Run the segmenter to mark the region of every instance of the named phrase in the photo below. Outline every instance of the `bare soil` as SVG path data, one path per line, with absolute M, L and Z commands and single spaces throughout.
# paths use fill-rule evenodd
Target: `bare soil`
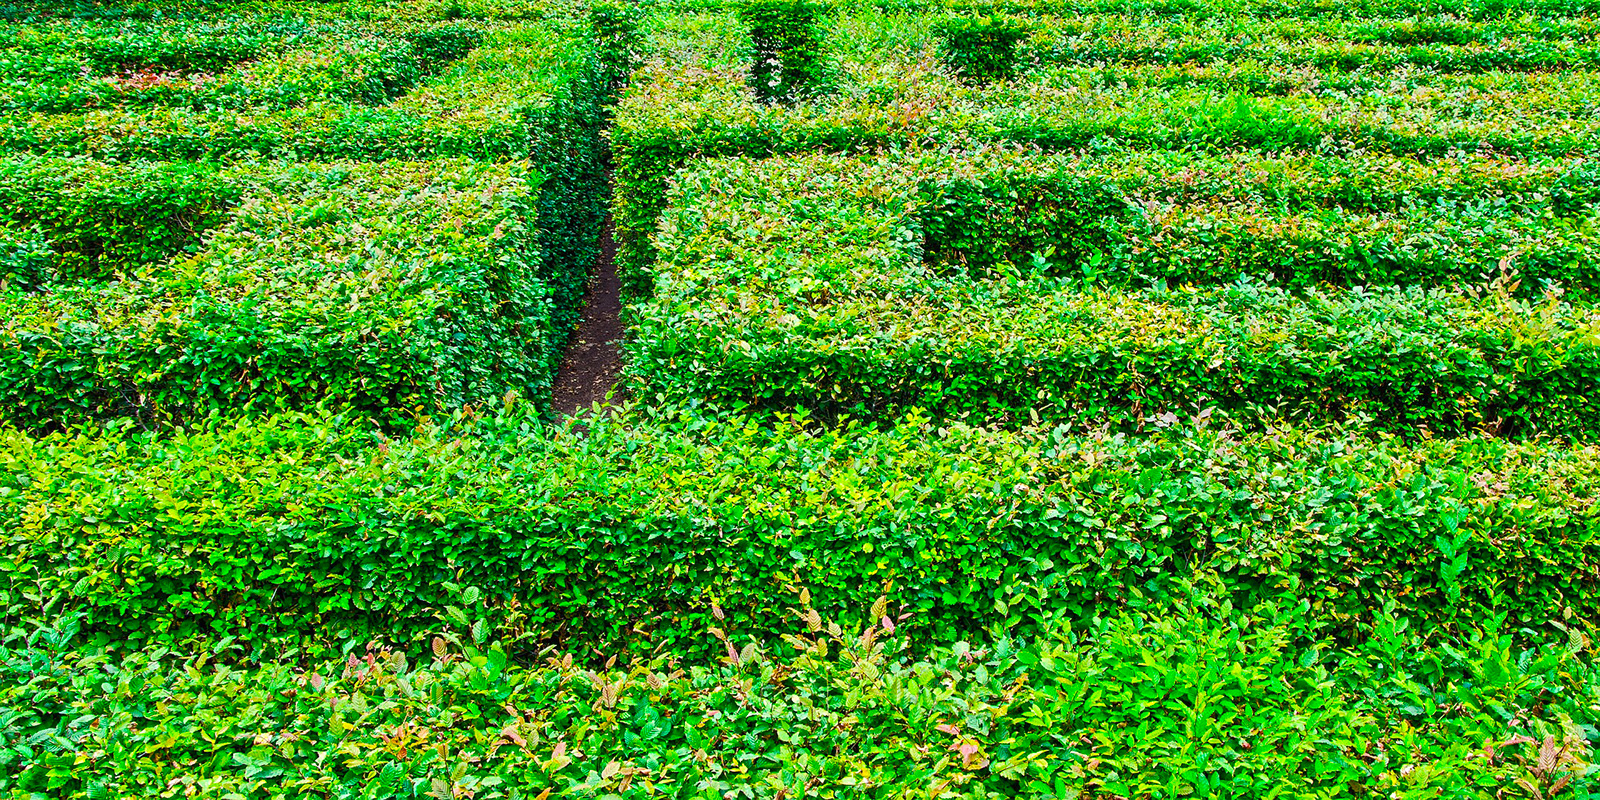
M 610 405 L 618 399 L 612 393 L 620 378 L 622 367 L 621 341 L 622 337 L 620 286 L 614 263 L 615 245 L 612 234 L 612 222 L 608 214 L 601 232 L 599 256 L 591 271 L 584 302 L 582 318 L 571 338 L 553 388 L 551 408 L 558 417 L 576 416 L 597 404 Z

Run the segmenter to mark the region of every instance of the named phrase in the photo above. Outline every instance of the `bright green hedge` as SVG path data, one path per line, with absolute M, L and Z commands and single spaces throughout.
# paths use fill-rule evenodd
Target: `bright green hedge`
M 1600 370 L 1600 318 L 1590 306 L 1549 297 L 1519 300 L 1504 282 L 1465 290 L 1408 286 L 1294 289 L 1238 277 L 1236 257 L 1277 254 L 1271 242 L 1207 242 L 1190 232 L 1140 228 L 1131 203 L 1089 170 L 1066 169 L 1055 178 L 1035 160 L 985 173 L 984 159 L 815 158 L 718 161 L 681 175 L 656 244 L 663 254 L 653 298 L 634 306 L 628 368 L 640 396 L 721 406 L 749 405 L 875 416 L 916 405 L 942 415 L 1025 422 L 1032 415 L 1136 430 L 1160 415 L 1213 410 L 1242 423 L 1279 416 L 1327 420 L 1366 417 L 1381 430 L 1451 434 L 1483 428 L 1518 437 L 1548 433 L 1588 439 L 1600 428 L 1600 411 L 1591 389 Z M 1427 273 L 1383 275 L 1395 267 L 1475 274 L 1478 264 L 1453 264 L 1494 229 L 1480 225 L 1443 240 L 1438 252 L 1362 260 L 1336 237 L 1296 243 L 1307 252 L 1322 252 L 1348 279 L 1422 280 Z M 1036 260 L 984 275 L 949 267 L 962 253 L 928 253 L 936 235 L 981 255 L 1014 250 L 1009 237 L 1042 227 Z M 1212 286 L 1140 289 L 1127 272 L 1152 269 L 1158 279 L 1206 277 Z M 993 190 L 992 203 L 944 208 L 952 186 Z M 1231 255 L 1209 266 L 1191 250 L 1196 242 Z M 1105 272 L 1109 289 L 1082 280 L 1085 271 Z M 1042 184 L 1050 191 L 1037 205 L 1028 193 Z
M 586 796 L 695 798 L 789 796 L 1007 798 L 1016 796 L 1306 798 L 1397 793 L 1465 798 L 1517 786 L 1556 786 L 1576 797 L 1592 796 L 1600 679 L 1581 630 L 1527 650 L 1495 631 L 1441 641 L 1384 620 L 1371 640 L 1348 649 L 1333 647 L 1293 599 L 1242 610 L 1206 599 L 1204 585 L 1173 605 L 1110 613 L 1075 627 L 1054 623 L 1035 641 L 951 642 L 929 654 L 912 654 L 898 631 L 842 629 L 794 600 L 795 614 L 775 631 L 700 633 L 714 647 L 726 636 L 731 649 L 716 665 L 661 657 L 594 667 L 564 655 L 530 668 L 507 658 L 512 630 L 468 632 L 453 623 L 435 647 L 375 648 L 340 661 L 236 666 L 230 649 L 114 651 L 65 647 L 78 622 L 72 615 L 46 626 L 20 625 L 0 646 L 0 724 L 13 734 L 0 742 L 0 791 L 44 793 L 53 798 L 140 797 L 194 789 L 196 796 L 400 798 Z
M 1371 152 L 1400 156 L 1437 157 L 1486 149 L 1509 156 L 1593 155 L 1600 130 L 1587 111 L 1600 96 L 1592 73 L 1438 75 L 1427 71 L 1388 82 L 1361 78 L 1348 87 L 1322 90 L 1313 79 L 1308 89 L 1281 96 L 1254 96 L 1252 83 L 1282 81 L 1279 71 L 1258 64 L 1229 78 L 1226 65 L 1154 70 L 1160 81 L 1120 85 L 1121 67 L 1099 65 L 981 88 L 963 86 L 918 55 L 933 44 L 925 26 L 911 25 L 908 33 L 886 30 L 904 19 L 890 16 L 842 19 L 829 46 L 842 49 L 850 39 L 862 40 L 842 62 L 838 97 L 788 108 L 755 103 L 728 57 L 731 16 L 705 19 L 703 26 L 666 38 L 663 54 L 642 68 L 617 110 L 613 144 L 620 267 L 627 290 L 641 296 L 652 290 L 654 254 L 647 241 L 661 218 L 669 176 L 699 158 L 733 156 L 764 157 L 817 151 L 843 153 L 947 143 L 1025 143 L 1056 151 L 1114 152 L 1120 149 L 1344 153 Z M 1411 91 L 1399 107 L 1396 91 Z
M 324 404 L 355 409 L 385 419 L 499 398 L 509 390 L 539 398 L 548 388 L 565 334 L 553 306 L 556 288 L 541 280 L 535 205 L 542 177 L 522 167 L 444 160 L 298 166 L 265 171 L 258 176 L 227 224 L 213 230 L 200 250 L 110 284 L 54 287 L 48 294 L 0 294 L 0 403 L 7 421 L 43 427 L 85 417 L 129 415 L 148 420 L 183 418 L 215 409 L 276 409 Z
M 326 100 L 291 108 L 199 109 L 181 107 L 115 108 L 68 114 L 33 113 L 10 115 L 0 130 L 0 150 L 79 155 L 118 160 L 141 158 L 181 160 L 251 157 L 295 158 L 308 160 L 405 158 L 418 159 L 435 155 L 492 158 L 538 157 L 551 141 L 563 139 L 563 124 L 581 125 L 592 119 L 582 115 L 597 91 L 585 47 L 554 25 L 523 25 L 496 30 L 480 47 L 389 105 L 369 106 Z M 553 106 L 577 103 L 577 107 L 556 112 Z
M 1590 266 L 1600 259 L 1600 245 L 1589 222 L 1600 187 L 1600 174 L 1589 159 L 1530 160 L 1458 155 L 1437 160 L 1365 155 L 1350 158 L 1248 154 L 1202 155 L 1172 152 L 1123 152 L 1091 157 L 979 156 L 972 166 L 912 162 L 925 208 L 918 213 L 925 259 L 935 270 L 992 274 L 996 268 L 1031 268 L 1034 253 L 1042 254 L 1044 274 L 1092 274 L 1098 283 L 1131 287 L 1224 284 L 1245 275 L 1266 278 L 1283 287 L 1483 284 L 1499 272 L 1516 273 L 1522 297 L 1540 297 L 1550 288 L 1589 297 L 1600 287 L 1600 276 Z
M 1592 19 L 1582 18 L 1561 25 L 1523 19 L 1475 23 L 1451 18 L 1438 23 L 1384 19 L 1342 20 L 1307 26 L 1303 20 L 1250 21 L 1233 18 L 1142 19 L 1117 16 L 1089 17 L 1039 18 L 1021 56 L 1025 62 L 1052 64 L 1198 64 L 1243 60 L 1272 65 L 1308 65 L 1346 71 L 1418 67 L 1440 72 L 1583 70 L 1600 66 L 1600 47 L 1596 44 Z
M 450 59 L 465 54 L 461 48 L 447 48 L 442 59 L 404 37 L 351 27 L 296 27 L 287 25 L 268 28 L 274 49 L 238 64 L 164 63 L 157 57 L 129 53 L 118 58 L 60 49 L 11 51 L 5 59 L 14 72 L 0 94 L 0 108 L 9 113 L 62 113 L 98 108 L 132 109 L 153 106 L 282 109 L 318 102 L 339 101 L 370 105 L 386 104 Z M 417 35 L 417 42 L 424 45 L 438 36 L 424 30 Z
M 535 344 L 508 343 L 506 358 L 514 364 L 533 347 L 539 360 L 553 360 L 577 320 L 588 269 L 597 255 L 605 191 L 601 129 L 609 91 L 591 43 L 572 21 L 554 19 L 495 27 L 486 38 L 461 25 L 390 24 L 386 41 L 400 48 L 416 69 L 443 71 L 389 104 L 362 105 L 387 99 L 407 81 L 373 80 L 368 69 L 325 58 L 318 45 L 279 53 L 277 60 L 243 65 L 241 75 L 265 70 L 276 77 L 244 95 L 276 92 L 277 101 L 242 108 L 173 106 L 116 108 L 72 114 L 14 114 L 0 125 L 0 149 L 91 155 L 107 160 L 158 158 L 179 162 L 252 159 L 357 160 L 456 158 L 529 161 L 543 178 L 527 220 L 537 219 L 537 290 L 549 307 L 517 337 Z M 275 381 L 203 387 L 190 402 L 168 398 L 152 405 L 133 387 L 170 380 L 164 366 L 152 374 L 125 374 L 125 366 L 146 357 L 137 343 L 119 366 L 106 366 L 117 357 L 94 350 L 104 345 L 104 334 L 67 329 L 59 339 L 37 345 L 45 362 L 66 371 L 59 380 L 44 370 L 31 382 L 59 384 L 61 397 L 30 403 L 12 417 L 33 423 L 84 412 L 159 413 L 164 404 L 189 409 L 248 404 L 261 392 L 285 394 L 269 405 L 294 406 L 314 401 L 318 387 L 329 388 L 341 403 L 354 397 L 334 374 L 354 367 L 324 365 L 278 389 Z M 90 250 L 85 270 L 59 269 L 65 277 L 109 271 L 96 265 L 94 243 L 74 244 L 85 225 L 67 204 L 30 202 L 16 207 L 23 228 L 34 221 L 26 209 L 39 205 L 42 214 L 68 216 L 41 231 L 61 250 Z M 166 302 L 187 302 L 167 290 L 123 289 L 132 299 L 60 297 L 28 318 L 87 320 L 105 305 L 139 306 L 152 291 L 170 295 Z M 408 388 L 386 402 L 362 389 L 359 407 L 457 403 L 474 394 L 445 383 L 437 392 Z M 140 204 L 141 222 L 156 230 L 183 226 L 185 212 L 169 204 Z M 543 366 L 527 384 L 516 382 L 530 375 L 524 367 L 508 367 L 506 377 L 488 382 L 539 395 L 549 386 Z M 130 191 L 89 209 L 103 226 L 117 220 L 98 212 L 140 198 Z M 160 255 L 136 238 L 118 237 L 116 247 L 149 258 Z M 341 100 L 323 74 L 331 70 L 357 94 Z M 240 25 L 250 30 L 303 31 L 305 23 Z M 333 42 L 348 27 L 311 26 Z M 74 354 L 66 365 L 45 354 L 59 347 Z M 427 383 L 391 374 L 384 386 Z M 155 40 L 191 46 L 198 35 Z M 143 33 L 166 28 L 133 25 L 113 29 Z M 382 57 L 386 51 L 357 49 L 348 55 Z M 297 86 L 323 93 L 316 98 L 296 96 Z M 180 30 L 211 30 L 203 25 L 175 26 Z
M 215 424 L 155 437 L 120 428 L 33 438 L 12 431 L 0 442 L 0 587 L 63 600 L 65 610 L 88 612 L 88 631 L 120 642 L 172 642 L 191 635 L 234 636 L 260 650 L 408 636 L 426 623 L 426 610 L 450 603 L 447 580 L 477 586 L 494 614 L 524 614 L 521 630 L 576 648 L 700 651 L 715 602 L 738 630 L 779 630 L 794 592 L 805 586 L 825 614 L 853 613 L 886 591 L 916 615 L 904 625 L 919 641 L 952 641 L 991 625 L 1034 630 L 1042 618 L 1087 617 L 1145 595 L 1170 597 L 1178 580 L 1201 566 L 1221 573 L 1220 593 L 1245 603 L 1290 581 L 1316 617 L 1355 632 L 1385 606 L 1417 625 L 1444 630 L 1502 613 L 1516 627 L 1595 617 L 1600 543 L 1595 484 L 1600 450 L 1470 437 L 1408 445 L 1357 434 L 1312 435 L 1285 428 L 1246 436 L 1185 423 L 1144 437 L 1072 433 L 1064 428 L 995 432 L 908 418 L 883 431 L 859 426 L 823 432 L 799 421 L 665 419 L 634 413 L 590 419 L 586 432 L 542 428 L 531 411 L 419 430 L 412 438 L 386 439 L 347 419 L 297 416 Z
M 116 165 L 86 160 L 26 156 L 0 160 L 0 225 L 15 230 L 36 230 L 51 243 L 55 252 L 43 280 L 52 281 L 107 278 L 112 274 L 154 264 L 196 247 L 204 232 L 224 222 L 240 197 L 241 185 L 212 166 L 177 163 Z
M 1588 0 L 1311 0 L 1082 0 L 879 0 L 871 5 L 883 11 L 933 13 L 949 11 L 1054 15 L 1104 15 L 1162 20 L 1177 18 L 1203 19 L 1235 15 L 1247 19 L 1278 19 L 1306 24 L 1322 21 L 1366 20 L 1370 18 L 1415 30 L 1479 21 L 1562 25 L 1574 17 L 1580 25 L 1600 11 L 1600 4 Z M 738 0 L 665 0 L 661 6 L 682 12 L 722 11 L 737 4 Z
M 598 231 L 604 216 L 603 144 L 600 133 L 609 91 L 585 34 L 560 20 L 498 27 L 477 48 L 444 68 L 439 75 L 387 105 L 370 106 L 324 100 L 282 110 L 166 107 L 118 109 L 71 114 L 16 114 L 0 124 L 0 149 L 56 154 L 88 155 L 104 160 L 157 159 L 188 162 L 224 159 L 362 160 L 448 158 L 531 161 L 546 178 L 538 198 L 539 242 L 543 257 L 538 276 L 551 288 L 558 329 L 565 331 L 575 325 L 588 270 L 598 252 Z M 448 37 L 428 46 L 444 55 L 456 55 L 463 44 Z M 408 30 L 412 45 L 440 28 Z

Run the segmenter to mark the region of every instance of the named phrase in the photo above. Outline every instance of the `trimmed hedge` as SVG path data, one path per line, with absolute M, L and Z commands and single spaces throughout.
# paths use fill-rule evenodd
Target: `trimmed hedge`
M 1031 269 L 1036 252 L 1040 274 L 1090 275 L 1098 284 L 1134 287 L 1225 284 L 1248 274 L 1296 291 L 1318 286 L 1481 285 L 1502 272 L 1520 277 L 1519 295 L 1536 299 L 1552 289 L 1591 298 L 1600 286 L 1600 276 L 1589 266 L 1600 259 L 1600 246 L 1587 223 L 1600 193 L 1600 176 L 1588 159 L 1534 161 L 1465 156 L 1424 160 L 1381 156 L 1335 157 L 1121 153 L 1091 158 L 1036 157 L 1025 154 L 979 158 L 978 164 L 953 167 L 934 160 L 906 166 L 919 177 L 922 208 L 913 222 L 923 232 L 924 259 L 936 270 L 992 275 L 996 269 Z
M 0 227 L 0 293 L 11 289 L 35 290 L 40 288 L 55 275 L 60 256 L 49 239 L 36 229 L 19 230 Z
M 226 221 L 242 190 L 237 179 L 224 175 L 213 166 L 171 163 L 116 165 L 79 159 L 20 157 L 0 161 L 0 224 L 13 229 L 36 229 L 52 246 L 51 262 L 35 282 L 106 278 L 115 273 L 149 266 L 183 252 L 192 252 L 206 231 Z
M 1113 17 L 1042 17 L 1020 55 L 1025 62 L 1052 64 L 1196 64 L 1243 60 L 1272 65 L 1308 65 L 1339 70 L 1391 70 L 1411 65 L 1439 72 L 1590 70 L 1600 63 L 1600 47 L 1596 47 L 1592 20 L 1550 28 L 1528 19 L 1499 24 L 1458 22 L 1432 26 L 1388 20 L 1342 21 L 1309 26 L 1298 20 L 1250 22 L 1235 18 L 1209 19 L 1148 20 Z
M 1071 433 L 1064 427 L 998 433 L 911 416 L 887 428 L 813 429 L 804 419 L 665 419 L 635 412 L 589 419 L 587 432 L 542 428 L 529 412 L 420 428 L 411 438 L 387 439 L 345 418 L 292 417 L 226 422 L 154 437 L 118 427 L 33 438 L 12 431 L 0 437 L 0 585 L 86 611 L 89 632 L 132 643 L 233 636 L 257 649 L 402 638 L 426 625 L 426 609 L 455 604 L 446 581 L 479 587 L 491 616 L 520 615 L 519 629 L 571 648 L 701 651 L 716 603 L 737 630 L 781 630 L 794 592 L 805 586 L 825 614 L 854 614 L 886 591 L 915 615 L 902 626 L 916 641 L 954 641 L 990 625 L 1034 631 L 1042 618 L 1087 618 L 1144 596 L 1167 599 L 1196 568 L 1220 572 L 1218 593 L 1240 604 L 1278 593 L 1287 580 L 1316 617 L 1354 633 L 1383 608 L 1429 630 L 1472 624 L 1501 613 L 1512 627 L 1595 617 L 1600 577 L 1600 519 L 1595 502 L 1600 449 L 1471 437 L 1414 444 L 1282 429 L 1249 436 L 1184 424 L 1143 437 Z
M 1080 626 L 1054 624 L 1036 641 L 957 642 L 915 657 L 897 631 L 844 629 L 801 606 L 778 638 L 715 631 L 728 639 L 727 655 L 714 665 L 660 657 L 591 670 L 567 655 L 530 669 L 507 658 L 513 631 L 448 631 L 432 649 L 376 647 L 335 663 L 228 665 L 229 652 L 66 650 L 76 619 L 25 628 L 0 649 L 0 723 L 17 732 L 16 745 L 0 744 L 0 790 L 46 791 L 53 797 L 142 796 L 198 787 L 215 796 L 419 798 L 466 794 L 484 798 L 532 798 L 543 792 L 628 797 L 716 798 L 722 795 L 1012 797 L 1220 795 L 1236 798 L 1325 797 L 1405 791 L 1455 797 L 1491 792 L 1509 785 L 1559 787 L 1590 797 L 1600 678 L 1582 632 L 1526 650 L 1494 631 L 1439 643 L 1386 620 L 1369 643 L 1334 649 L 1292 599 L 1248 610 L 1215 603 L 1199 596 L 1159 608 L 1105 615 Z
M 384 105 L 402 94 L 423 78 L 468 53 L 484 38 L 481 32 L 457 25 L 419 26 L 395 24 L 378 27 L 285 20 L 241 25 L 251 33 L 249 49 L 208 58 L 207 51 L 231 40 L 214 25 L 142 25 L 110 30 L 79 26 L 23 30 L 14 49 L 0 52 L 9 76 L 0 92 L 0 111 L 58 113 L 100 109 L 134 109 L 153 106 L 177 106 L 200 110 L 234 109 L 279 110 L 320 102 Z
M 994 17 L 981 17 L 967 18 L 957 17 L 942 22 L 937 28 L 941 41 L 939 49 L 940 57 L 956 76 L 980 84 L 1015 77 L 1017 59 L 1016 44 L 1028 36 L 1029 28 L 1016 22 Z
M 452 157 L 468 156 L 487 159 L 536 158 L 565 132 L 561 125 L 593 123 L 586 105 L 597 100 L 599 89 L 584 45 L 568 40 L 555 25 L 527 25 L 497 30 L 477 49 L 392 104 L 372 107 L 323 100 L 284 110 L 264 108 L 197 110 L 183 107 L 121 108 L 70 114 L 14 114 L 0 130 L 0 149 L 121 160 L 144 158 L 179 160 L 262 157 L 308 160 Z M 553 106 L 575 105 L 558 113 Z
M 828 92 L 832 81 L 830 59 L 824 44 L 826 33 L 825 23 L 833 10 L 827 5 L 809 0 L 748 0 L 737 8 L 740 21 L 749 27 L 749 73 L 747 81 L 756 100 L 765 104 L 793 104 L 804 98 L 819 96 Z
M 22 114 L 0 123 L 0 149 L 91 156 L 107 160 L 158 159 L 199 162 L 220 159 L 359 160 L 457 158 L 531 161 L 546 178 L 537 201 L 542 262 L 538 272 L 554 299 L 556 330 L 567 331 L 576 324 L 588 269 L 598 254 L 598 231 L 604 216 L 605 177 L 601 134 L 609 90 L 590 42 L 569 32 L 560 20 L 502 27 L 437 77 L 386 106 L 363 106 L 325 100 L 278 111 L 269 108 L 196 110 L 180 107 L 121 109 L 74 114 Z M 435 60 L 456 54 L 478 38 L 462 28 L 430 45 Z M 445 28 L 404 29 L 414 42 Z
M 659 58 L 643 67 L 618 108 L 612 136 L 619 268 L 627 291 L 637 297 L 650 294 L 655 256 L 647 240 L 659 222 L 669 176 L 699 158 L 733 156 L 764 157 L 812 152 L 853 153 L 932 144 L 1024 143 L 1055 151 L 1142 149 L 1332 153 L 1363 152 L 1422 158 L 1485 150 L 1509 156 L 1587 156 L 1595 153 L 1600 129 L 1586 111 L 1600 98 L 1600 87 L 1587 74 L 1416 76 L 1403 79 L 1416 96 L 1397 111 L 1393 83 L 1362 77 L 1346 79 L 1354 91 L 1310 91 L 1279 97 L 1249 95 L 1254 83 L 1276 84 L 1286 79 L 1263 66 L 1236 76 L 1217 66 L 1147 71 L 1154 83 L 1118 86 L 1123 67 L 1097 67 L 983 88 L 966 87 L 915 56 L 932 39 L 915 25 L 906 32 L 879 30 L 905 21 L 885 17 L 842 20 L 835 36 L 863 41 L 840 66 L 845 79 L 835 100 L 790 108 L 763 106 L 746 96 L 739 71 L 725 62 L 731 18 L 717 18 L 671 42 L 672 62 Z M 681 54 L 698 48 L 701 64 Z
M 85 417 L 131 415 L 146 420 L 180 419 L 218 409 L 268 410 L 319 405 L 356 409 L 386 420 L 498 398 L 510 390 L 537 398 L 547 391 L 566 331 L 552 306 L 558 290 L 541 280 L 535 205 L 541 177 L 520 167 L 442 160 L 437 162 L 312 165 L 268 171 L 257 178 L 228 223 L 212 231 L 201 250 L 113 284 L 57 288 L 46 294 L 0 295 L 0 396 L 7 420 L 21 425 L 50 426 Z
M 1252 280 L 1201 288 L 1137 290 L 1119 270 L 1182 268 L 1224 280 L 1236 261 L 1184 264 L 1197 237 L 1171 240 L 1115 216 L 1129 207 L 1109 186 L 1070 169 L 1054 180 L 1025 160 L 1010 183 L 1005 170 L 945 157 L 859 160 L 817 156 L 804 159 L 712 162 L 681 176 L 656 246 L 665 255 L 653 299 L 635 305 L 628 363 L 638 396 L 724 407 L 745 405 L 872 417 L 915 406 L 940 414 L 1013 421 L 1039 417 L 1136 429 L 1165 413 L 1188 415 L 1209 408 L 1248 426 L 1277 415 L 1326 421 L 1362 417 L 1384 431 L 1453 434 L 1485 428 L 1506 435 L 1592 437 L 1600 423 L 1593 387 L 1600 368 L 1599 317 L 1592 308 L 1549 297 L 1521 301 L 1504 282 L 1470 292 L 1402 286 L 1288 289 Z M 1020 250 L 1009 237 L 1045 230 L 1032 262 L 982 274 L 940 266 L 961 255 L 925 251 L 932 235 L 984 257 Z M 1348 277 L 1378 278 L 1388 266 L 1334 253 L 1332 263 Z M 991 189 L 983 204 L 945 208 L 951 185 Z M 1446 251 L 1410 259 L 1418 267 L 1450 266 Z M 1107 271 L 1111 291 L 1084 282 L 1084 271 Z M 1034 204 L 1039 181 L 1054 193 Z

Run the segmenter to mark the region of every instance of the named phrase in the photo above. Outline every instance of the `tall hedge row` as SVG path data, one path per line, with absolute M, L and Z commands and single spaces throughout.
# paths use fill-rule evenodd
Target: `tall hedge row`
M 907 417 L 883 430 L 855 426 L 819 431 L 800 419 L 663 419 L 636 412 L 592 419 L 586 432 L 542 427 L 527 413 L 503 412 L 390 439 L 341 418 L 293 417 L 224 422 L 155 437 L 111 428 L 33 438 L 13 431 L 0 438 L 0 526 L 5 590 L 63 597 L 63 610 L 83 610 L 93 630 L 134 643 L 231 634 L 256 644 L 404 636 L 429 609 L 457 603 L 445 581 L 478 586 L 491 610 L 520 615 L 527 632 L 577 647 L 618 645 L 698 653 L 715 604 L 741 630 L 780 628 L 801 587 L 825 613 L 854 613 L 886 592 L 913 614 L 906 631 L 945 642 L 993 626 L 1032 630 L 1042 618 L 1088 616 L 1143 595 L 1161 598 L 1197 567 L 1220 571 L 1222 593 L 1242 602 L 1291 587 L 1325 622 L 1360 626 L 1383 607 L 1419 625 L 1450 627 L 1502 612 L 1517 626 L 1595 616 L 1600 576 L 1595 449 L 1472 437 L 1414 444 L 1282 429 L 1245 437 L 1189 421 L 1145 437 L 1074 433 L 1062 427 L 1003 433 Z

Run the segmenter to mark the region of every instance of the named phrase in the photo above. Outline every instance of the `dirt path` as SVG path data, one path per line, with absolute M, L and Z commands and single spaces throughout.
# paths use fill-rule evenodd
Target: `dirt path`
M 553 388 L 551 408 L 560 417 L 572 416 L 588 409 L 595 403 L 606 403 L 607 394 L 616 386 L 622 367 L 621 343 L 622 335 L 620 288 L 614 263 L 615 245 L 612 235 L 612 222 L 608 214 L 601 232 L 600 255 L 591 272 L 585 297 L 582 318 L 571 338 Z

